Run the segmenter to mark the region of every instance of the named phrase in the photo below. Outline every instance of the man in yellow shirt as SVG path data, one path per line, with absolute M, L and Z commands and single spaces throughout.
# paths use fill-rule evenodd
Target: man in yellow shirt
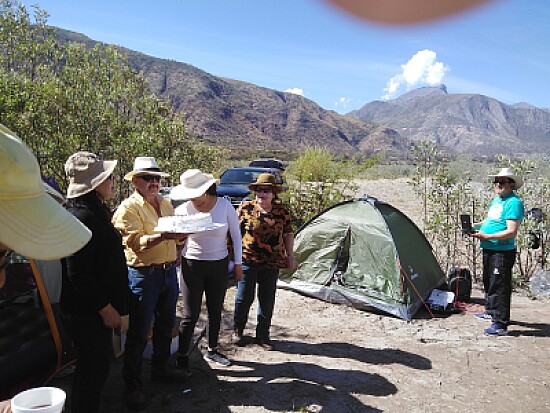
M 125 382 L 125 400 L 128 408 L 135 410 L 144 410 L 147 401 L 142 390 L 141 375 L 142 357 L 147 344 L 147 338 L 154 314 L 152 367 L 151 374 L 152 380 L 170 381 L 180 381 L 187 378 L 186 373 L 174 369 L 168 364 L 173 328 L 175 324 L 175 316 L 178 287 L 176 272 L 176 244 L 183 242 L 186 236 L 179 234 L 157 233 L 152 230 L 157 226 L 159 217 L 174 215 L 174 210 L 170 202 L 159 196 L 160 179 L 169 175 L 160 171 L 155 159 L 151 157 L 139 157 L 135 159 L 134 170 L 125 175 L 124 179 L 132 182 L 136 190 L 132 195 L 121 203 L 113 217 L 113 224 L 122 234 L 128 270 L 129 284 L 131 289 L 129 326 L 125 350 L 123 375 Z

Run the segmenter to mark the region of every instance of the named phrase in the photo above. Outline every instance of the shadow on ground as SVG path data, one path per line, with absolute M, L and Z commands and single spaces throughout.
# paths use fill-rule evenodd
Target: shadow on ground
M 381 375 L 348 368 L 337 369 L 325 367 L 300 360 L 288 361 L 289 356 L 308 355 L 353 360 L 370 364 L 403 364 L 412 368 L 425 370 L 431 368 L 431 361 L 421 356 L 395 349 L 384 350 L 363 348 L 347 343 L 310 344 L 293 341 L 275 341 L 275 351 L 269 353 L 270 363 L 236 360 L 231 368 L 214 368 L 203 360 L 201 351 L 195 349 L 191 355 L 192 377 L 187 383 L 178 384 L 150 382 L 150 363 L 144 359 L 143 380 L 149 402 L 146 412 L 165 413 L 188 412 L 229 412 L 246 407 L 252 411 L 257 407 L 272 411 L 315 411 L 315 406 L 322 406 L 322 412 L 380 412 L 380 410 L 363 404 L 355 395 L 387 396 L 397 394 L 398 388 Z M 103 394 L 102 413 L 128 412 L 123 403 L 122 358 L 113 360 L 111 374 Z M 70 394 L 72 376 L 56 379 L 50 384 L 64 389 Z M 76 413 L 66 406 L 65 413 Z M 299 410 L 308 408 L 312 410 Z

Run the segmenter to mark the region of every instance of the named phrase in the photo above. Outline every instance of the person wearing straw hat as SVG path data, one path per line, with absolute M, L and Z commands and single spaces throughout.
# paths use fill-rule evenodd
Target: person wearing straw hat
M 494 190 L 497 196 L 490 203 L 487 217 L 481 225 L 476 225 L 474 229 L 480 229 L 469 236 L 480 239 L 480 245 L 483 250 L 483 281 L 485 293 L 485 312 L 474 315 L 479 319 L 489 319 L 493 322 L 490 327 L 484 330 L 485 334 L 492 336 L 500 336 L 507 335 L 507 327 L 510 321 L 510 310 L 512 286 L 512 270 L 516 257 L 516 244 L 515 240 L 520 224 L 524 217 L 524 205 L 522 200 L 516 195 L 515 191 L 523 186 L 523 178 L 515 173 L 512 168 L 502 168 L 497 175 L 488 175 L 493 178 Z
M 9 129 L 0 124 L 0 284 L 4 284 L 11 251 L 16 251 L 30 258 L 47 260 L 58 259 L 69 255 L 80 249 L 88 243 L 92 234 L 82 223 L 66 210 L 47 193 L 43 184 L 38 163 L 35 157 L 25 144 Z M 0 413 L 11 413 L 11 400 L 0 401 Z
M 28 257 L 38 259 L 53 259 L 67 256 L 83 247 L 91 239 L 91 232 L 71 214 L 67 211 L 46 193 L 41 177 L 38 163 L 30 150 L 10 131 L 0 124 L 0 167 L 2 172 L 0 176 L 0 243 L 8 248 Z
M 190 169 L 181 174 L 180 180 L 181 184 L 172 189 L 170 197 L 175 200 L 189 200 L 176 208 L 176 215 L 190 216 L 199 213 L 211 213 L 212 223 L 220 227 L 214 230 L 191 234 L 188 238 L 182 252 L 181 271 L 182 275 L 183 315 L 180 325 L 179 342 L 178 368 L 190 372 L 188 359 L 194 329 L 200 314 L 203 295 L 205 295 L 208 314 L 208 347 L 203 359 L 224 366 L 229 366 L 232 362 L 217 350 L 223 304 L 227 287 L 229 256 L 227 245 L 227 236 L 229 231 L 233 246 L 234 276 L 237 281 L 242 277 L 242 245 L 238 218 L 233 206 L 227 199 L 218 197 L 216 191 L 217 180 L 211 175 L 202 173 L 199 169 Z
M 154 157 L 136 157 L 133 170 L 125 175 L 124 179 L 131 182 L 135 188 L 135 192 L 122 202 L 113 216 L 113 223 L 122 235 L 126 258 L 130 291 L 130 315 L 124 357 L 123 377 L 125 382 L 125 401 L 128 408 L 134 410 L 144 410 L 147 402 L 142 389 L 141 374 L 143 353 L 146 347 L 150 326 L 154 317 L 151 379 L 157 381 L 184 381 L 187 377 L 183 372 L 176 370 L 168 363 L 171 352 L 172 331 L 175 324 L 176 300 L 179 292 L 176 271 L 176 244 L 184 241 L 187 235 L 171 233 L 154 233 L 159 217 L 174 215 L 174 210 L 170 202 L 159 195 L 161 178 L 170 176 L 161 171 Z
M 118 161 L 102 160 L 93 153 L 81 151 L 70 156 L 65 164 L 65 170 L 69 183 L 67 191 L 67 209 L 92 231 L 92 239 L 85 247 L 66 259 L 66 271 L 63 275 L 63 286 L 61 298 L 61 306 L 65 315 L 67 329 L 74 343 L 77 359 L 70 401 L 72 412 L 98 413 L 100 409 L 101 392 L 108 378 L 112 353 L 112 329 L 121 327 L 121 315 L 128 314 L 129 289 L 126 263 L 121 235 L 111 223 L 111 213 L 105 203 L 115 192 L 113 173 Z
M 241 346 L 245 344 L 243 333 L 247 322 L 250 307 L 254 299 L 256 284 L 258 285 L 258 310 L 255 342 L 266 350 L 271 350 L 272 346 L 269 333 L 275 300 L 279 268 L 298 268 L 293 256 L 293 250 L 294 238 L 291 226 L 289 213 L 276 196 L 281 192 L 281 187 L 277 185 L 273 174 L 261 173 L 255 182 L 249 185 L 249 189 L 255 192 L 255 200 L 243 202 L 239 208 L 238 212 L 241 228 L 243 247 L 243 278 L 238 282 L 235 302 L 233 339 L 236 344 Z

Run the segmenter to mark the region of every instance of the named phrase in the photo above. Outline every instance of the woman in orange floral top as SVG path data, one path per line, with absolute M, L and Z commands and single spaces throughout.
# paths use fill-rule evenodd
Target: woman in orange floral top
M 248 317 L 250 307 L 254 300 L 256 285 L 258 285 L 258 308 L 256 332 L 256 343 L 268 350 L 272 349 L 269 332 L 274 305 L 279 268 L 298 268 L 293 256 L 293 249 L 294 239 L 290 221 L 290 215 L 284 206 L 278 201 L 277 195 L 282 189 L 276 184 L 274 175 L 267 173 L 259 175 L 255 183 L 248 186 L 255 192 L 255 200 L 244 202 L 238 209 L 243 245 L 243 276 L 237 285 L 237 292 L 235 300 L 233 341 L 238 345 L 244 346 L 243 333 Z

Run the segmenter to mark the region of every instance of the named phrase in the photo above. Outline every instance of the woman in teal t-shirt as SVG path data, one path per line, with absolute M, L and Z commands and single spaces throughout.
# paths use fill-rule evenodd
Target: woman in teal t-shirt
M 480 240 L 480 245 L 483 250 L 483 282 L 486 296 L 485 313 L 475 315 L 481 319 L 492 319 L 492 326 L 483 331 L 488 335 L 498 336 L 507 334 L 507 329 L 510 319 L 510 309 L 512 285 L 512 270 L 516 257 L 516 246 L 515 239 L 519 226 L 524 216 L 524 208 L 523 201 L 513 192 L 523 186 L 523 179 L 510 168 L 502 168 L 498 175 L 489 175 L 495 178 L 493 183 L 496 196 L 490 203 L 487 217 L 479 227 L 479 231 L 469 235 Z

